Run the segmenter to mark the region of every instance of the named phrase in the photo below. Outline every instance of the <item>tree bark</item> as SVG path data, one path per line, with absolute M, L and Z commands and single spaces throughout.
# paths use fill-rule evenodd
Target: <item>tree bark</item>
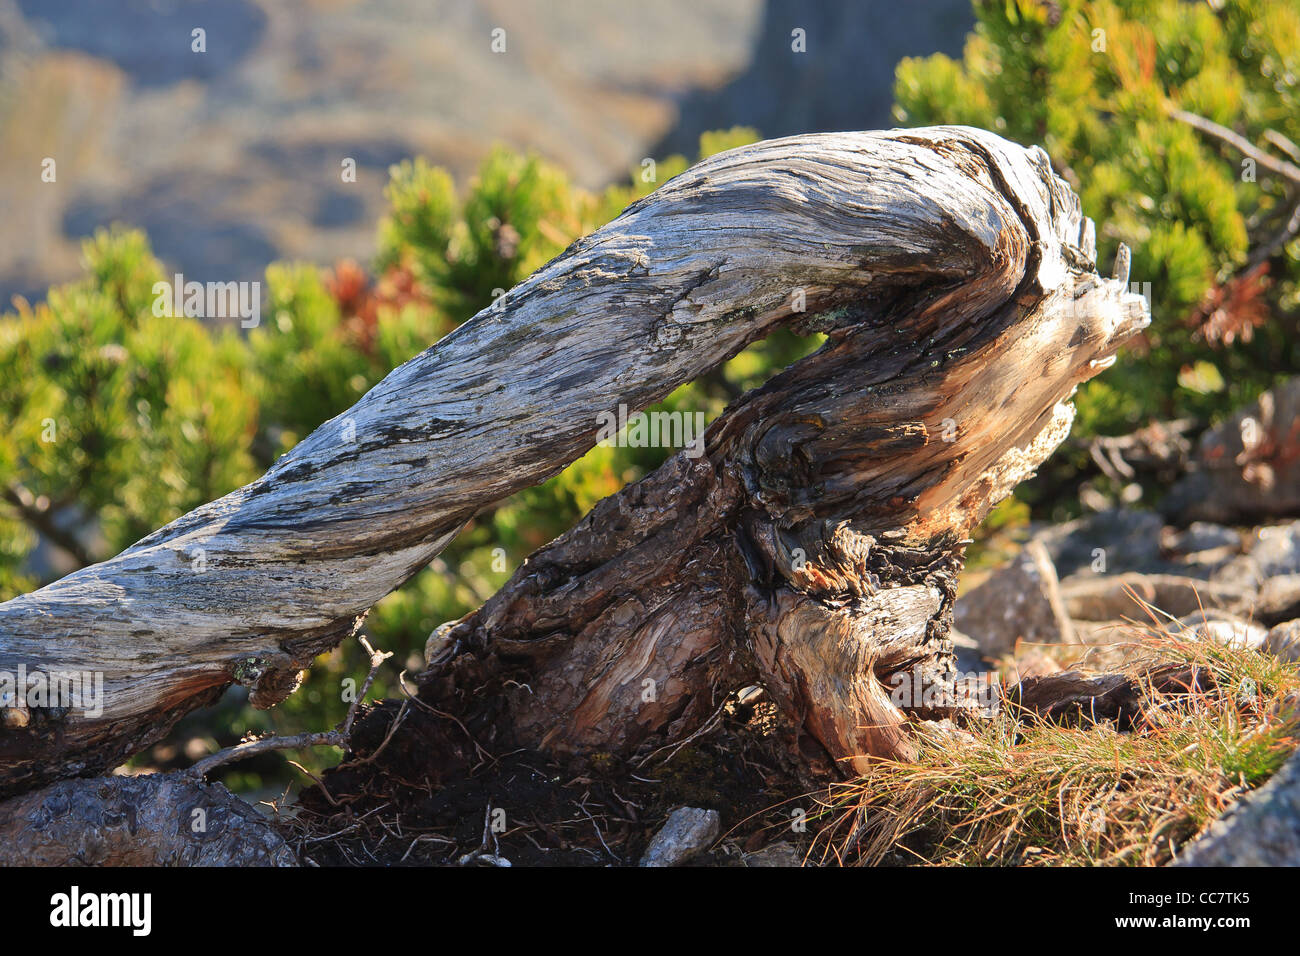
M 1127 250 L 1113 280 L 1096 275 L 1092 225 L 1040 149 L 1026 150 L 983 131 L 950 128 L 802 136 L 731 150 L 690 169 L 566 252 L 436 345 L 391 373 L 351 409 L 321 426 L 257 481 L 179 519 L 113 558 L 0 606 L 0 669 L 102 673 L 105 710 L 33 709 L 0 727 L 0 794 L 106 769 L 163 735 L 181 714 L 213 700 L 232 680 L 251 684 L 253 703 L 268 707 L 290 693 L 312 658 L 355 631 L 366 609 L 425 565 L 478 509 L 553 475 L 595 443 L 601 411 L 645 408 L 783 324 L 828 334 L 826 346 L 735 403 L 708 430 L 703 456 L 677 455 L 651 476 L 600 504 L 575 530 L 538 552 L 485 608 L 435 636 L 424 694 L 465 694 L 471 675 L 522 671 L 530 679 L 500 702 L 518 739 L 559 753 L 627 752 L 698 729 L 732 686 L 760 681 L 832 760 L 907 753 L 905 718 L 946 709 L 889 701 L 889 681 L 913 670 L 939 683 L 948 660 L 945 636 L 965 535 L 1066 436 L 1073 412 L 1063 400 L 1147 322 L 1144 300 L 1127 292 Z
M 946 717 L 968 705 L 955 694 L 948 629 L 966 537 L 976 524 L 1066 436 L 1073 412 L 1061 401 L 1147 319 L 1140 301 L 1124 285 L 1062 262 L 1064 246 L 1037 220 L 1007 218 L 995 234 L 1006 243 L 1006 274 L 994 269 L 967 277 L 959 292 L 881 310 L 849 305 L 827 346 L 732 405 L 708 430 L 702 458 L 679 453 L 654 474 L 601 503 L 579 525 L 530 557 L 504 587 L 480 609 L 434 633 L 426 650 L 423 699 L 438 707 L 465 712 L 492 676 L 508 711 L 496 720 L 515 743 L 559 754 L 631 756 L 696 731 L 732 691 L 759 683 L 770 693 L 799 736 L 797 752 L 855 768 L 874 755 L 905 759 L 911 752 L 910 719 Z M 1007 300 L 989 312 L 974 306 L 992 286 Z M 1054 270 L 1062 270 L 1056 287 L 1041 284 Z

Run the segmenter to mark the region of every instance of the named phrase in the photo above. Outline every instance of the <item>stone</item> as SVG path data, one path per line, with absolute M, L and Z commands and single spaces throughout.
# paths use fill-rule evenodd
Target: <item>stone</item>
M 746 867 L 800 867 L 804 866 L 802 855 L 794 844 L 786 842 L 781 842 L 772 844 L 757 851 L 743 854 L 742 865 Z
M 1259 527 L 1247 538 L 1247 552 L 1235 558 L 1214 573 L 1211 580 L 1259 589 L 1271 578 L 1300 573 L 1300 520 L 1286 524 Z
M 1261 527 L 1255 531 L 1255 542 L 1249 552 L 1263 580 L 1274 577 L 1300 573 L 1300 520 L 1291 523 Z
M 219 783 L 210 783 L 183 772 L 66 780 L 0 802 L 0 866 L 291 867 L 302 863 L 274 822 Z M 189 824 L 201 816 L 205 829 L 197 839 Z
M 1300 617 L 1300 574 L 1278 575 L 1266 580 L 1261 588 L 1255 604 L 1255 618 L 1268 626 Z
M 1008 669 L 1006 679 L 1008 684 L 1013 686 L 1031 678 L 1042 677 L 1061 672 L 1063 668 L 1053 659 L 1040 651 L 1034 650 L 1016 657 Z
M 954 610 L 954 627 L 974 639 L 981 653 L 991 658 L 1013 651 L 1018 641 L 1053 644 L 1073 642 L 1072 629 L 1060 601 L 1056 571 L 1045 546 L 1036 539 L 1030 541 L 1017 557 L 996 571 L 976 588 L 958 598 Z
M 1182 639 L 1216 642 L 1224 646 L 1256 650 L 1263 648 L 1268 633 L 1265 628 L 1225 612 L 1212 609 L 1198 610 L 1182 617 L 1168 629 Z
M 1162 510 L 1180 524 L 1199 519 L 1223 523 L 1250 523 L 1300 513 L 1300 377 L 1296 377 L 1263 394 L 1260 399 L 1202 435 L 1190 466 L 1195 470 L 1173 486 L 1162 505 Z
M 1293 754 L 1274 777 L 1257 790 L 1246 796 L 1206 829 L 1202 835 L 1183 849 L 1175 861 L 1175 866 L 1214 867 L 1263 866 L 1300 866 L 1300 754 Z
M 708 849 L 718 837 L 720 830 L 720 818 L 717 810 L 682 807 L 672 811 L 665 823 L 652 839 L 640 862 L 641 867 L 669 867 L 681 865 Z
M 1155 512 L 1132 509 L 1111 509 L 1042 530 L 1034 536 L 1046 546 L 1056 571 L 1062 580 L 1076 574 L 1117 573 L 1127 571 L 1150 572 L 1173 569 L 1177 565 L 1163 558 L 1160 543 L 1164 520 Z
M 1078 575 L 1062 583 L 1061 592 L 1066 612 L 1072 619 L 1083 621 L 1116 621 L 1127 618 L 1146 624 L 1150 619 L 1138 599 L 1174 617 L 1180 617 L 1195 612 L 1199 607 L 1230 609 L 1248 608 L 1254 597 L 1254 590 L 1231 584 L 1214 584 L 1197 578 L 1166 574 L 1130 573 L 1092 576 Z
M 1291 663 L 1300 662 L 1300 618 L 1276 625 L 1268 631 L 1263 648 L 1265 652 L 1272 654 L 1284 661 Z
M 949 639 L 953 645 L 955 670 L 963 673 L 976 672 L 984 669 L 985 663 L 979 644 L 976 640 L 953 626 L 949 632 Z
M 1242 533 L 1233 528 L 1208 522 L 1195 522 L 1181 531 L 1166 527 L 1161 539 L 1161 547 L 1167 554 L 1183 556 L 1219 550 L 1225 548 L 1240 552 L 1243 545 Z

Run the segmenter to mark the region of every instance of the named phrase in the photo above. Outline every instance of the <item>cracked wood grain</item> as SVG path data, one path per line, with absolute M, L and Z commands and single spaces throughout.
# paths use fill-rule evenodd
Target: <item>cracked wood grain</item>
M 709 432 L 707 454 L 695 464 L 675 457 L 641 489 L 670 504 L 635 516 L 631 537 L 616 530 L 634 490 L 603 503 L 580 525 L 586 537 L 556 543 L 577 584 L 525 583 L 540 559 L 482 611 L 480 637 L 534 655 L 547 630 L 587 634 L 551 662 L 552 704 L 567 722 L 554 744 L 576 750 L 607 731 L 619 710 L 589 686 L 595 675 L 622 682 L 630 662 L 669 652 L 660 631 L 697 628 L 697 647 L 679 643 L 675 660 L 684 673 L 737 627 L 754 655 L 767 654 L 796 708 L 821 694 L 819 680 L 837 692 L 807 720 L 832 753 L 898 738 L 874 685 L 851 686 L 840 701 L 830 666 L 860 667 L 879 656 L 859 623 L 892 587 L 921 588 L 916 620 L 931 642 L 942 638 L 961 536 L 1063 439 L 1071 419 L 1064 399 L 1146 321 L 1144 302 L 1126 291 L 1127 271 L 1108 281 L 1095 273 L 1092 228 L 1044 155 L 971 128 L 945 127 L 884 133 L 817 134 L 770 141 L 723 153 L 695 166 L 565 252 L 427 351 L 394 370 L 351 409 L 319 427 L 257 481 L 172 522 L 113 558 L 0 606 L 0 669 L 89 670 L 104 675 L 105 713 L 33 712 L 24 725 L 0 727 L 0 794 L 108 768 L 165 733 L 174 721 L 236 680 L 252 685 L 254 702 L 270 706 L 293 689 L 299 668 L 355 630 L 367 609 L 430 561 L 478 509 L 557 473 L 596 442 L 598 410 L 643 409 L 783 324 L 826 331 L 829 346 L 741 400 Z M 600 586 L 584 591 L 581 570 L 618 560 L 636 601 L 620 613 Z M 694 611 L 679 601 L 658 629 L 643 587 L 653 580 L 698 602 Z M 695 713 L 681 677 L 660 718 L 637 718 L 657 731 Z M 809 612 L 835 635 L 834 648 L 802 649 Z M 684 549 L 680 560 L 634 540 L 671 528 Z M 602 627 L 609 614 L 640 624 L 624 643 Z M 800 571 L 787 562 L 793 546 L 813 557 Z M 947 419 L 958 422 L 958 441 L 938 438 Z M 523 737 L 544 715 L 519 712 Z M 792 313 L 795 289 L 805 290 L 807 313 Z M 855 726 L 864 714 L 884 722 L 879 732 Z

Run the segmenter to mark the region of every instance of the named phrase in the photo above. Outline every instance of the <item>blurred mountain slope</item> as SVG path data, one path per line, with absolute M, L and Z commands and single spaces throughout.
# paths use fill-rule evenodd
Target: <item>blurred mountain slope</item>
M 965 0 L 941 0 L 934 19 L 917 8 L 886 28 L 883 4 L 814 4 L 805 11 L 780 0 L 672 0 L 624 6 L 584 0 L 524 2 L 461 0 L 0 0 L 0 304 L 18 293 L 34 299 L 77 272 L 79 240 L 97 227 L 117 220 L 146 229 L 168 266 L 199 280 L 257 279 L 272 259 L 368 257 L 390 163 L 421 153 L 463 182 L 494 142 L 538 150 L 589 188 L 617 179 L 668 141 L 691 153 L 699 130 L 748 123 L 767 133 L 886 124 L 893 65 L 901 54 L 958 48 L 971 14 L 953 22 L 948 7 L 966 8 Z M 788 20 L 809 31 L 809 53 L 791 61 Z M 341 162 L 349 156 L 358 164 L 356 183 L 341 182 Z M 46 156 L 57 160 L 57 183 L 39 179 Z M 191 51 L 191 30 L 206 30 L 206 53 Z M 506 52 L 489 49 L 495 27 L 506 29 Z

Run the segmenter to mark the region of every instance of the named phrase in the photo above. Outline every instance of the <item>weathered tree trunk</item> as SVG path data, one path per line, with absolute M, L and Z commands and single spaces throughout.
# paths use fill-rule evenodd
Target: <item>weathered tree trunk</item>
M 393 372 L 347 412 L 321 426 L 259 480 L 170 524 L 116 557 L 0 606 L 0 670 L 102 672 L 105 712 L 31 710 L 0 727 L 0 794 L 106 769 L 165 733 L 181 714 L 210 701 L 235 679 L 251 684 L 257 705 L 283 700 L 314 656 L 355 631 L 365 610 L 429 561 L 477 509 L 552 475 L 595 443 L 599 411 L 646 407 L 782 324 L 827 332 L 828 345 L 736 403 L 710 428 L 702 457 L 676 456 L 654 474 L 599 505 L 580 525 L 529 560 L 497 598 L 435 640 L 426 695 L 465 693 L 470 672 L 520 670 L 530 679 L 502 702 L 516 738 L 559 753 L 625 752 L 696 729 L 735 685 L 760 681 L 832 759 L 907 752 L 904 714 L 943 710 L 915 700 L 901 709 L 889 700 L 891 676 L 908 671 L 936 681 L 947 663 L 946 627 L 965 534 L 1067 434 L 1073 412 L 1063 401 L 1147 321 L 1143 299 L 1127 292 L 1127 254 L 1114 280 L 1095 274 L 1092 226 L 1042 154 L 968 128 L 800 136 L 730 151 L 696 166 L 567 251 L 447 338 Z
M 1146 320 L 1140 298 L 1128 294 L 1124 282 L 1095 277 L 1074 198 L 1049 176 L 1039 180 L 1053 200 L 1010 211 L 991 190 L 980 198 L 999 213 L 992 230 L 957 215 L 927 263 L 948 254 L 983 264 L 953 283 L 931 282 L 920 295 L 850 301 L 822 322 L 832 341 L 732 406 L 709 428 L 702 458 L 680 453 L 649 477 L 599 504 L 581 524 L 533 555 L 484 607 L 430 637 L 424 697 L 439 706 L 460 707 L 487 673 L 514 673 L 502 686 L 509 712 L 501 722 L 520 744 L 558 753 L 633 753 L 644 746 L 681 738 L 702 725 L 731 691 L 761 683 L 802 734 L 800 751 L 854 764 L 871 756 L 906 757 L 910 752 L 909 718 L 946 717 L 962 704 L 953 693 L 948 625 L 966 537 L 973 527 L 1066 436 L 1073 412 L 1060 402 Z M 964 169 L 974 182 L 1025 182 L 1025 166 L 1004 177 L 977 152 Z

